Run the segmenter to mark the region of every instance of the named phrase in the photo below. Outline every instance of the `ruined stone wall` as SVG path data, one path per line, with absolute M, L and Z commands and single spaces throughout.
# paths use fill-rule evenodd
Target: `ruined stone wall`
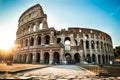
M 114 58 L 113 51 L 112 41 L 111 37 L 107 34 L 101 31 L 92 29 L 82 28 L 76 27 L 78 28 L 68 28 L 68 30 L 63 29 L 60 31 L 58 31 L 52 27 L 53 28 L 49 28 L 47 22 L 47 15 L 43 12 L 42 8 L 38 3 L 37 5 L 33 6 L 24 12 L 21 16 L 19 20 L 18 29 L 16 33 L 16 39 L 15 43 L 16 49 L 14 56 L 14 62 L 23 63 L 37 63 L 56 64 L 69 64 L 80 63 L 82 64 L 86 62 L 86 63 L 99 64 L 109 64 L 110 61 L 113 61 Z

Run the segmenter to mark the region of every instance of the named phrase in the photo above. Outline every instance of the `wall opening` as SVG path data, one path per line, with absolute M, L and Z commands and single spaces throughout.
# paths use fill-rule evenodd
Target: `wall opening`
M 80 56 L 77 52 L 74 56 L 75 63 L 80 63 Z
M 44 54 L 44 62 L 45 64 L 49 64 L 49 53 L 47 52 L 45 53 Z
M 59 64 L 60 62 L 60 56 L 58 52 L 55 52 L 54 55 L 54 62 L 53 60 L 54 64 Z
M 36 62 L 39 63 L 40 63 L 40 53 L 37 53 L 36 56 Z
M 68 53 L 66 53 L 65 56 L 67 63 L 67 64 L 71 64 L 71 55 Z
M 70 48 L 71 44 L 70 39 L 71 38 L 67 37 L 66 36 L 64 44 L 65 46 L 65 50 L 70 50 L 71 46 Z
M 45 44 L 50 44 L 50 38 L 47 34 L 45 37 Z

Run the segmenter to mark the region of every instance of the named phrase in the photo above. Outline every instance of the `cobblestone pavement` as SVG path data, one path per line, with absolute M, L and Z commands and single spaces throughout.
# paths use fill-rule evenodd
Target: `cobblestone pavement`
M 100 77 L 96 77 L 95 75 L 84 70 L 78 66 L 74 65 L 59 65 L 50 67 L 42 69 L 37 70 L 39 69 L 36 70 L 24 73 L 23 74 L 21 77 L 21 79 L 24 78 L 29 78 L 29 77 L 33 79 L 34 80 L 117 80 L 117 78 L 113 77 L 105 78 L 101 77 L 100 79 Z

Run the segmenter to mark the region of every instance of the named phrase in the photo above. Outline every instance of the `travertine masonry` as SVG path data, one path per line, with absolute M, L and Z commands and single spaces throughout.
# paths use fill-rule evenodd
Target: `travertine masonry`
M 70 64 L 79 63 L 83 64 L 83 63 L 102 64 L 108 64 L 114 59 L 113 50 L 112 41 L 111 37 L 107 34 L 101 31 L 93 29 L 82 28 L 76 27 L 72 27 L 68 28 L 68 30 L 63 29 L 60 31 L 58 31 L 52 27 L 50 29 L 47 23 L 47 16 L 44 12 L 42 8 L 39 4 L 37 4 L 26 10 L 20 17 L 18 23 L 19 21 L 18 28 L 16 34 L 16 42 L 15 40 L 16 50 L 14 56 L 14 62 L 23 63 L 37 63 L 56 64 Z

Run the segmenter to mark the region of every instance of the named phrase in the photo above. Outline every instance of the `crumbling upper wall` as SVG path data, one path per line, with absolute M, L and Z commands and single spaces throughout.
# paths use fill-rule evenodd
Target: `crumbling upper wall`
M 30 21 L 34 20 L 38 18 L 46 17 L 46 14 L 44 14 L 42 7 L 38 4 L 35 5 L 25 11 L 20 17 L 18 23 L 19 23 L 18 26 L 19 27 Z

